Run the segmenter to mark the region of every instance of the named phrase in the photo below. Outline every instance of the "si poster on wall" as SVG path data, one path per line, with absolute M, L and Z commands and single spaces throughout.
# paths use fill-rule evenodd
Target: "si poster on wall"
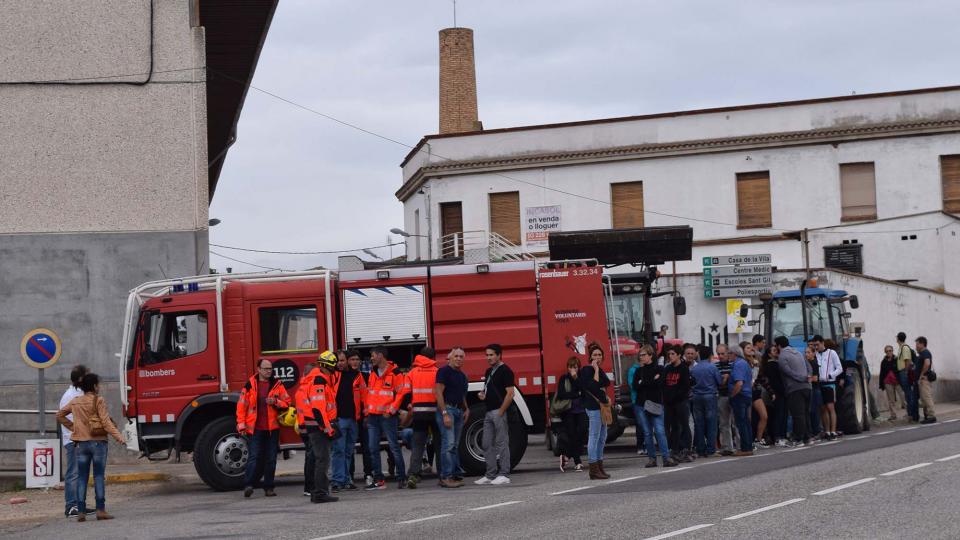
M 750 299 L 726 299 L 726 309 L 727 327 L 728 333 L 734 334 L 749 333 L 754 333 L 753 327 L 748 324 L 749 317 L 740 317 L 740 307 L 744 304 L 748 304 Z
M 534 248 L 548 248 L 548 235 L 550 232 L 561 231 L 561 205 L 555 205 L 553 206 L 547 206 L 525 207 L 525 242 L 527 249 Z
M 46 488 L 55 487 L 60 481 L 60 454 L 61 444 L 58 439 L 27 439 L 26 444 L 26 453 L 25 488 Z

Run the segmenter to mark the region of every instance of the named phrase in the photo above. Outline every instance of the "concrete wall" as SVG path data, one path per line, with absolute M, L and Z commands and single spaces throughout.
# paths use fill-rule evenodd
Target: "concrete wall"
M 960 319 L 960 296 L 935 292 L 842 272 L 818 270 L 815 274 L 823 287 L 842 289 L 859 297 L 860 308 L 852 311 L 851 324 L 863 327 L 864 351 L 874 375 L 875 386 L 884 345 L 895 344 L 895 335 L 901 331 L 907 333 L 909 345 L 919 334 L 927 337 L 939 378 L 935 385 L 939 400 L 960 400 L 960 355 L 955 346 L 956 321 Z M 723 332 L 726 325 L 726 300 L 702 298 L 702 275 L 677 276 L 677 289 L 686 297 L 687 315 L 678 317 L 675 325 L 671 300 L 667 297 L 653 299 L 656 325 L 665 324 L 670 326 L 669 333 L 687 341 L 700 343 L 703 335 L 707 344 L 724 340 Z M 803 277 L 802 272 L 776 272 L 775 276 L 775 290 L 796 288 Z M 741 334 L 727 334 L 727 341 L 732 342 L 750 339 L 760 328 Z M 672 276 L 664 276 L 658 282 L 658 290 L 672 289 Z

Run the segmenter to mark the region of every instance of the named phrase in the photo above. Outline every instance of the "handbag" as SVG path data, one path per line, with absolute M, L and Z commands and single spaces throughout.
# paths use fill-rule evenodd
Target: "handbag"
M 562 399 L 558 398 L 559 392 L 556 392 L 553 396 L 550 405 L 550 409 L 549 411 L 552 417 L 559 417 L 568 411 L 569 411 L 572 406 L 572 400 L 568 399 Z M 564 379 L 564 385 L 566 388 L 569 384 L 569 379 Z
M 645 400 L 643 407 L 644 411 L 650 414 L 655 416 L 659 416 L 663 414 L 663 405 L 659 403 L 654 402 L 650 400 Z
M 98 405 L 100 398 L 99 396 L 95 396 L 91 414 L 88 419 L 91 437 L 106 437 L 108 433 L 104 426 L 104 424 L 98 413 Z
M 927 379 L 929 382 L 933 382 L 937 380 L 937 376 L 936 372 L 932 369 L 928 369 L 928 370 L 925 375 Z
M 614 422 L 612 410 L 612 406 L 608 403 L 600 402 L 598 398 L 590 392 L 586 390 L 586 393 L 590 395 L 599 406 L 601 416 L 601 420 L 605 426 L 612 426 Z

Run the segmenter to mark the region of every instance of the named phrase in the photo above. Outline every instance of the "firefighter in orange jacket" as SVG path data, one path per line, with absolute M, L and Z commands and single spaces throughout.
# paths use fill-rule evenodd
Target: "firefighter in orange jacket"
M 367 416 L 368 444 L 373 472 L 373 481 L 366 486 L 365 490 L 386 489 L 379 452 L 381 435 L 387 438 L 389 450 L 394 457 L 399 488 L 405 487 L 406 481 L 404 462 L 398 439 L 398 420 L 397 413 L 405 396 L 409 393 L 409 383 L 405 376 L 395 372 L 396 365 L 386 359 L 387 349 L 381 346 L 372 349 L 371 358 L 373 365 L 367 384 L 367 396 L 364 404 Z
M 425 346 L 415 358 L 412 369 L 406 374 L 411 387 L 411 411 L 413 415 L 413 433 L 409 472 L 407 487 L 414 490 L 417 486 L 422 466 L 422 461 L 428 435 L 428 432 L 432 433 L 435 441 L 439 440 L 439 431 L 436 425 L 436 417 L 437 405 L 434 390 L 438 368 L 433 347 Z
M 246 438 L 248 447 L 248 459 L 245 472 L 244 497 L 251 497 L 255 487 L 262 487 L 266 497 L 275 496 L 274 485 L 274 477 L 276 465 L 276 456 L 279 449 L 279 430 L 278 413 L 290 406 L 291 400 L 282 382 L 274 377 L 271 361 L 261 358 L 258 363 L 258 372 L 250 378 L 243 388 L 237 405 L 236 418 L 238 432 Z
M 309 495 L 313 493 L 314 457 L 305 426 L 305 413 L 309 406 L 309 397 L 310 383 L 316 375 L 316 364 L 313 362 L 308 362 L 304 367 L 302 376 L 299 381 L 297 389 L 294 395 L 294 400 L 297 413 L 297 426 L 298 432 L 305 447 L 304 466 L 304 495 Z
M 337 356 L 328 350 L 319 355 L 313 380 L 309 382 L 308 400 L 303 423 L 306 430 L 314 460 L 313 469 L 313 490 L 311 494 L 311 503 L 337 502 L 338 498 L 330 495 L 329 480 L 327 473 L 330 463 L 330 443 L 341 435 L 336 420 L 336 388 L 330 384 L 337 361 Z

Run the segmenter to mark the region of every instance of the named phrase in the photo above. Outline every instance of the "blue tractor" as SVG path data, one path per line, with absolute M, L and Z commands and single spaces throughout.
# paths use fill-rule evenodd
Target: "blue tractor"
M 870 374 L 859 333 L 852 334 L 849 327 L 850 309 L 858 309 L 858 298 L 842 290 L 808 287 L 805 281 L 799 289 L 779 291 L 759 296 L 762 302 L 760 306 L 742 306 L 741 315 L 746 317 L 748 308 L 758 308 L 762 309 L 759 324 L 769 341 L 778 336 L 785 336 L 789 339 L 791 346 L 801 351 L 805 350 L 807 341 L 817 334 L 832 340 L 837 344 L 838 354 L 844 368 L 844 376 L 838 387 L 837 409 L 838 427 L 844 434 L 856 434 L 870 429 L 870 411 L 874 409 L 868 390 Z

